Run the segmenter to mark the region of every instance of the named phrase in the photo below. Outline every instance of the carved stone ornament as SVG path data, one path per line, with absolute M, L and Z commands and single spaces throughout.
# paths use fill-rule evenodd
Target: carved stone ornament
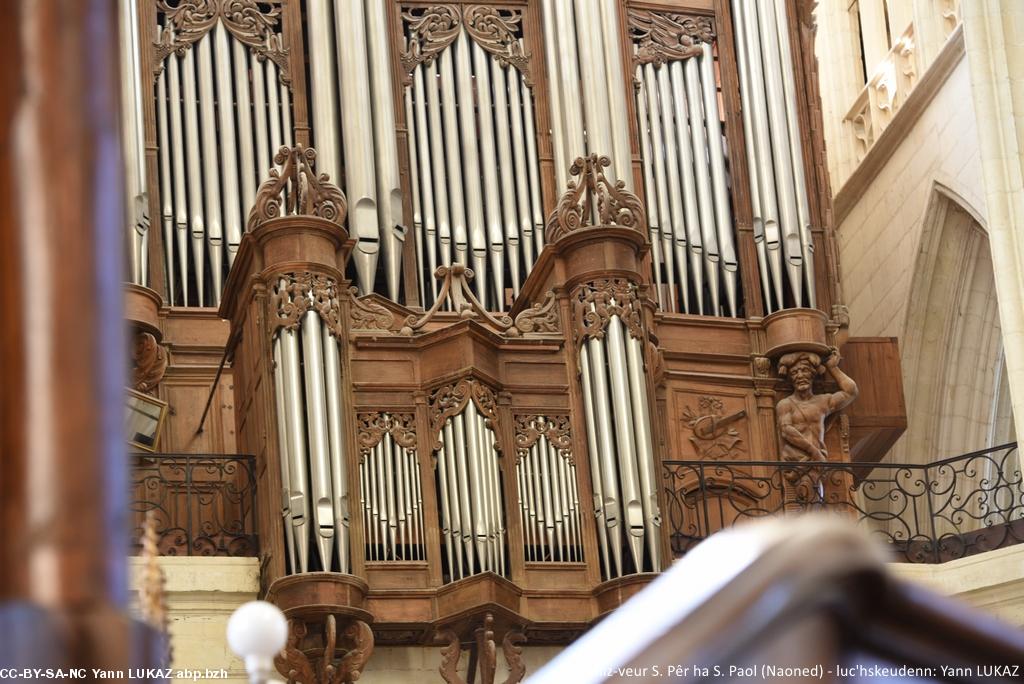
M 280 147 L 273 160 L 280 169 L 271 169 L 269 177 L 260 185 L 247 221 L 247 230 L 251 232 L 265 222 L 285 214 L 312 215 L 343 226 L 347 211 L 347 201 L 341 190 L 330 181 L 328 173 L 316 175 L 313 168 L 316 156 L 316 150 L 298 144 L 293 147 Z
M 703 459 L 713 459 L 732 458 L 742 451 L 742 440 L 732 424 L 746 415 L 746 410 L 741 410 L 726 416 L 723 415 L 723 402 L 718 398 L 702 395 L 698 400 L 698 407 L 686 406 L 683 410 L 683 422 L 692 432 L 690 439 L 699 457 Z
M 398 446 L 407 449 L 415 449 L 417 445 L 414 414 L 409 413 L 363 412 L 357 414 L 357 437 L 360 453 L 360 463 L 364 460 L 366 455 L 382 440 L 385 434 L 390 434 Z
M 496 432 L 497 404 L 494 391 L 480 381 L 472 377 L 468 377 L 441 387 L 433 392 L 429 401 L 430 425 L 433 442 L 430 449 L 435 452 L 442 447 L 440 435 L 447 419 L 460 413 L 471 399 L 485 419 L 485 425 Z M 500 449 L 496 443 L 495 449 Z
M 574 312 L 574 332 L 577 348 L 588 338 L 603 339 L 611 316 L 618 316 L 625 326 L 630 336 L 643 342 L 644 335 L 636 285 L 622 278 L 605 278 L 579 285 L 574 291 L 572 297 Z
M 407 317 L 405 324 L 400 331 L 402 335 L 411 336 L 429 323 L 447 302 L 451 311 L 455 312 L 463 319 L 480 319 L 498 332 L 515 336 L 519 334 L 510 317 L 503 315 L 495 316 L 486 310 L 469 287 L 469 282 L 474 276 L 473 271 L 462 264 L 456 263 L 449 266 L 439 266 L 434 273 L 436 279 L 443 279 L 442 287 L 434 304 L 430 309 L 420 316 L 413 314 Z
M 494 684 L 497 667 L 497 653 L 493 614 L 487 613 L 484 618 L 482 626 L 474 631 L 474 646 L 476 653 L 476 673 L 469 673 L 469 680 L 483 684 Z M 441 648 L 442 663 L 439 667 L 439 672 L 447 684 L 467 684 L 457 671 L 463 645 L 458 635 L 452 630 L 442 630 L 437 637 L 448 644 Z M 503 684 L 519 684 L 525 676 L 526 669 L 522 659 L 522 648 L 518 645 L 527 641 L 523 632 L 508 630 L 502 640 L 502 650 L 505 657 L 509 673 Z
M 541 436 L 545 437 L 561 457 L 565 458 L 571 465 L 575 465 L 572 450 L 571 424 L 568 415 L 556 416 L 515 415 L 515 443 L 518 463 L 521 458 L 527 455 L 531 447 L 537 443 Z
M 147 332 L 140 331 L 135 334 L 133 349 L 132 387 L 139 392 L 153 394 L 164 376 L 169 361 L 167 350 L 159 344 L 154 336 Z
M 615 225 L 641 230 L 646 226 L 646 216 L 644 208 L 638 197 L 625 189 L 625 182 L 620 180 L 613 184 L 605 175 L 603 169 L 611 165 L 609 157 L 593 154 L 585 158 L 577 157 L 570 168 L 570 175 L 578 178 L 569 180 L 567 190 L 560 198 L 546 225 L 545 234 L 547 242 L 551 243 L 570 233 L 589 226 L 602 226 Z M 593 214 L 596 201 L 596 216 Z
M 778 360 L 778 375 L 788 378 L 793 387 L 793 392 L 776 404 L 776 420 L 782 443 L 781 460 L 791 462 L 826 462 L 828 458 L 824 438 L 826 418 L 851 404 L 856 398 L 859 391 L 855 382 L 838 368 L 840 358 L 837 350 L 833 347 L 824 363 L 818 354 L 808 351 L 797 351 L 786 354 Z M 829 373 L 839 387 L 839 391 L 834 393 L 813 394 L 813 378 Z
M 715 39 L 714 25 L 711 17 L 700 15 L 646 10 L 630 9 L 628 13 L 628 26 L 631 39 L 638 45 L 634 58 L 634 63 L 639 64 L 653 63 L 658 66 L 670 61 L 683 60 L 701 55 L 701 43 L 712 43 Z
M 560 320 L 555 293 L 552 289 L 547 294 L 543 303 L 537 303 L 519 313 L 515 320 L 515 328 L 523 335 L 529 334 L 560 333 Z
M 278 28 L 283 0 L 156 0 L 157 9 L 164 14 L 165 22 L 155 43 L 154 80 L 163 68 L 165 58 L 172 53 L 182 57 L 189 48 L 211 30 L 219 20 L 232 36 L 251 49 L 260 61 L 270 58 L 279 69 L 279 79 L 282 84 L 290 85 L 289 51 L 283 44 Z
M 340 645 L 335 615 L 329 614 L 324 622 L 323 648 L 303 649 L 303 644 L 308 632 L 308 627 L 304 620 L 289 619 L 289 633 L 286 645 L 274 661 L 278 672 L 287 679 L 288 684 L 351 684 L 359 679 L 366 664 L 373 652 L 374 638 L 371 628 L 364 621 L 352 619 L 340 635 Z
M 469 37 L 493 57 L 504 67 L 512 66 L 520 71 L 527 86 L 532 88 L 533 82 L 530 72 L 530 55 L 524 51 L 521 41 L 522 10 L 517 8 L 502 8 L 478 4 L 462 6 L 453 4 L 439 4 L 431 6 L 406 8 L 402 13 L 407 39 L 407 50 L 399 57 L 405 72 L 404 79 L 407 86 L 411 81 L 411 74 L 419 64 L 431 64 L 446 49 L 455 42 L 464 26 Z
M 334 279 L 325 275 L 308 272 L 280 274 L 276 285 L 272 288 L 269 303 L 272 336 L 279 329 L 295 330 L 299 325 L 303 316 L 307 311 L 315 310 L 327 325 L 328 330 L 335 339 L 341 340 L 342 327 L 341 318 L 341 309 L 337 286 Z
M 370 330 L 391 331 L 394 327 L 394 316 L 388 308 L 372 300 L 369 294 L 365 297 L 359 297 L 357 288 L 353 287 L 349 289 L 351 297 L 350 320 L 352 330 Z

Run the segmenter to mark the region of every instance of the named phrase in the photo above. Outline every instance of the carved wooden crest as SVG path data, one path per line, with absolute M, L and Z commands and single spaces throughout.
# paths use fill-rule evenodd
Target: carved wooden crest
M 468 36 L 504 67 L 514 67 L 522 73 L 524 82 L 528 87 L 534 86 L 530 71 L 530 56 L 523 48 L 521 43 L 523 12 L 520 8 L 495 7 L 490 5 L 476 4 L 468 5 L 439 4 L 427 7 L 407 7 L 402 14 L 407 36 L 407 50 L 399 57 L 405 71 L 406 85 L 411 81 L 410 74 L 419 64 L 430 64 L 457 39 L 460 32 L 464 27 Z
M 613 184 L 605 175 L 603 169 L 611 165 L 609 157 L 593 154 L 585 158 L 577 157 L 570 168 L 570 175 L 579 178 L 569 179 L 567 191 L 562 195 L 547 222 L 545 232 L 547 242 L 552 243 L 567 234 L 588 226 L 602 226 L 615 225 L 642 230 L 646 225 L 646 214 L 642 204 L 637 196 L 625 189 L 624 181 L 620 180 Z
M 631 39 L 638 45 L 634 60 L 634 64 L 643 64 L 652 63 L 659 66 L 667 62 L 701 56 L 701 43 L 712 43 L 716 37 L 712 17 L 702 15 L 634 9 L 628 11 L 628 26 Z
M 611 316 L 618 316 L 625 326 L 630 336 L 644 342 L 644 336 L 637 289 L 635 284 L 623 278 L 605 278 L 582 284 L 573 291 L 572 297 L 574 312 L 574 335 L 578 349 L 584 340 L 591 337 L 602 339 Z
M 518 330 L 514 328 L 511 318 L 505 315 L 494 315 L 488 312 L 472 291 L 468 282 L 474 277 L 474 272 L 463 264 L 456 263 L 449 266 L 441 266 L 436 269 L 434 274 L 436 278 L 443 279 L 443 284 L 434 305 L 422 315 L 409 315 L 400 331 L 402 335 L 411 336 L 429 323 L 447 302 L 451 311 L 457 312 L 462 319 L 480 319 L 497 331 L 512 335 L 518 335 Z
M 279 68 L 279 79 L 282 84 L 290 85 L 289 52 L 285 46 L 279 28 L 282 0 L 156 0 L 157 9 L 164 14 L 165 24 L 155 45 L 154 80 L 163 68 L 164 59 L 172 53 L 180 56 L 207 33 L 220 21 L 231 35 L 252 50 L 260 61 L 270 58 Z
M 289 633 L 286 645 L 274 662 L 279 673 L 286 678 L 288 683 L 313 684 L 351 684 L 361 677 L 362 671 L 373 652 L 374 640 L 372 629 L 362 620 L 351 620 L 339 637 L 335 615 L 328 614 L 325 621 L 322 648 L 306 648 L 305 640 L 308 633 L 308 627 L 304 620 L 289 619 Z
M 385 434 L 390 434 L 398 446 L 407 449 L 415 449 L 417 445 L 415 429 L 415 417 L 413 413 L 362 412 L 357 414 L 357 439 L 360 451 L 360 462 L 383 438 Z
M 529 334 L 560 333 L 560 321 L 554 290 L 548 292 L 543 303 L 537 303 L 519 313 L 515 320 L 515 329 L 522 334 Z
M 316 150 L 298 144 L 293 147 L 280 147 L 274 158 L 274 163 L 281 168 L 271 168 L 269 178 L 260 185 L 247 221 L 247 228 L 250 232 L 267 221 L 285 214 L 295 214 L 316 216 L 343 226 L 347 211 L 347 201 L 341 190 L 330 181 L 328 173 L 316 175 L 313 168 L 316 156 Z
M 495 640 L 494 619 L 492 614 L 487 613 L 481 626 L 474 630 L 476 654 L 476 671 L 469 673 L 470 681 L 478 681 L 482 684 L 494 684 L 497 667 L 497 646 Z M 457 671 L 462 648 L 461 638 L 453 630 L 444 630 L 438 633 L 438 637 L 447 644 L 441 648 L 442 663 L 439 667 L 439 672 L 447 684 L 466 684 Z M 503 684 L 519 684 L 525 675 L 526 667 L 522 660 L 522 647 L 518 645 L 527 640 L 521 631 L 508 630 L 502 640 L 502 651 L 505 657 L 509 672 Z
M 431 435 L 433 440 L 431 448 L 434 452 L 442 447 L 440 435 L 446 421 L 449 417 L 459 414 L 469 401 L 473 401 L 476 407 L 485 418 L 485 426 L 496 432 L 497 412 L 497 404 L 494 391 L 482 382 L 472 377 L 468 377 L 441 387 L 433 392 L 429 401 Z M 499 444 L 495 444 L 493 448 L 500 450 Z
M 561 457 L 566 458 L 571 465 L 575 465 L 572 450 L 571 422 L 568 415 L 552 416 L 526 415 L 515 415 L 515 443 L 517 455 L 517 464 L 520 459 L 528 454 L 530 448 L 543 436 L 547 439 Z
M 269 301 L 271 328 L 272 336 L 281 327 L 292 331 L 298 327 L 304 314 L 308 311 L 315 310 L 327 325 L 330 334 L 340 341 L 342 332 L 341 311 L 337 285 L 333 278 L 325 275 L 307 272 L 280 274 L 278 282 L 272 289 Z
M 168 351 L 160 345 L 152 334 L 140 331 L 135 334 L 133 352 L 132 386 L 136 391 L 153 394 L 164 375 L 168 364 Z

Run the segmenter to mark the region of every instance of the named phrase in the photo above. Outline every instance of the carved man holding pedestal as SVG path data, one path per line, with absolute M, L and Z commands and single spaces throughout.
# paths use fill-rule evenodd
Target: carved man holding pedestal
M 801 351 L 786 354 L 779 360 L 778 374 L 789 379 L 793 386 L 793 393 L 778 402 L 776 409 L 777 422 L 782 441 L 781 457 L 783 461 L 828 461 L 824 440 L 824 422 L 827 417 L 849 405 L 857 398 L 859 390 L 855 382 L 838 368 L 841 357 L 835 348 L 831 348 L 830 353 L 823 366 L 819 355 L 813 352 Z M 813 390 L 813 380 L 816 375 L 822 375 L 827 371 L 838 384 L 840 391 L 834 393 L 814 395 Z

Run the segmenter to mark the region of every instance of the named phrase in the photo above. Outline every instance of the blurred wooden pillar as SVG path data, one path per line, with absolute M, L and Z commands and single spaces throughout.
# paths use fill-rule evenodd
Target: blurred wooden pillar
M 0 659 L 15 665 L 121 668 L 143 661 L 130 658 L 135 630 L 126 612 L 126 532 L 124 521 L 127 475 L 122 432 L 125 353 L 121 313 L 122 231 L 125 216 L 118 113 L 116 0 L 20 0 L 6 4 L 4 21 L 0 23 L 0 150 L 0 384 L 3 388 L 0 421 L 0 510 L 2 565 L 0 573 L 0 620 L 5 634 L 17 635 L 28 650 L 0 646 Z

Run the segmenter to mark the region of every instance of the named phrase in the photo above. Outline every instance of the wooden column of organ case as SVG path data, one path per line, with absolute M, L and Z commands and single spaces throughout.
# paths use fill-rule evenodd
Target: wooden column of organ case
M 222 258 L 231 268 L 220 301 L 220 316 L 230 320 L 238 452 L 256 454 L 264 588 L 294 618 L 320 621 L 328 613 L 371 624 L 377 643 L 430 643 L 445 628 L 464 638 L 489 612 L 501 630 L 522 629 L 529 643 L 563 643 L 632 594 L 670 561 L 672 550 L 658 515 L 666 513 L 663 460 L 776 460 L 780 453 L 774 406 L 789 390 L 772 363 L 784 350 L 841 347 L 846 371 L 861 385 L 861 399 L 835 421 L 826 438 L 830 459 L 877 460 L 903 430 L 895 340 L 849 340 L 839 284 L 817 92 L 810 1 L 784 2 L 792 75 L 775 99 L 790 93 L 790 110 L 774 111 L 750 91 L 768 81 L 768 67 L 742 57 L 762 24 L 750 24 L 749 1 L 691 0 L 684 2 L 604 2 L 617 11 L 623 73 L 609 75 L 611 98 L 625 96 L 634 196 L 613 182 L 606 150 L 578 150 L 570 186 L 555 187 L 558 121 L 548 94 L 561 65 L 550 62 L 543 43 L 546 2 L 386 3 L 403 214 L 403 305 L 377 294 L 358 296 L 343 201 L 317 179 L 315 158 L 298 147 L 274 161 L 284 167 L 265 197 L 317 187 L 304 206 L 270 202 L 252 187 L 248 228 Z M 455 46 L 453 56 L 518 86 L 520 133 L 492 148 L 459 149 L 459 134 L 423 139 L 439 122 L 423 89 L 432 76 L 445 114 L 444 50 Z M 207 184 L 193 202 L 188 182 L 179 185 L 170 138 L 177 124 L 146 110 L 148 164 L 150 216 L 162 218 L 154 239 L 196 226 L 194 206 L 208 206 Z M 284 50 L 248 64 L 288 64 L 290 109 L 282 109 L 280 143 L 319 144 L 325 134 L 308 130 L 300 3 L 283 2 Z M 327 467 L 307 472 L 301 539 L 285 534 L 282 479 L 293 449 L 329 453 Z M 181 266 L 197 252 L 191 241 L 171 259 L 152 238 L 149 261 L 186 275 L 152 279 L 168 303 L 196 304 L 197 275 Z M 755 131 L 759 115 L 774 133 L 788 123 L 791 195 L 768 212 L 762 184 L 784 158 Z M 438 203 L 461 202 L 463 237 L 442 241 Z M 230 27 L 216 8 L 181 51 L 158 48 L 156 61 L 181 58 L 213 23 Z M 478 204 L 437 180 L 457 171 L 477 190 Z M 481 104 L 476 82 L 449 84 L 456 102 Z M 459 32 L 495 12 L 503 28 Z M 727 417 L 729 430 L 696 433 L 694 426 Z M 504 251 L 486 250 L 494 227 L 505 236 Z M 670 131 L 678 164 L 673 172 L 664 164 Z M 196 19 L 159 2 L 160 16 Z M 330 176 L 347 192 L 348 168 Z M 312 381 L 313 366 L 328 373 L 322 386 Z M 338 358 L 308 358 L 318 346 Z M 205 305 L 217 290 L 206 274 Z M 632 453 L 635 470 L 614 459 Z M 721 155 L 706 140 L 721 135 Z

